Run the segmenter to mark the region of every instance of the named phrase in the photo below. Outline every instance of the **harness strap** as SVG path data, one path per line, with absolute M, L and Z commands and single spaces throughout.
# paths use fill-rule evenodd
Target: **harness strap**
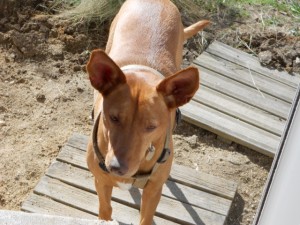
M 169 157 L 171 152 L 169 147 L 170 139 L 170 129 L 168 129 L 168 130 L 165 141 L 165 145 L 160 156 L 155 164 L 152 169 L 150 173 L 145 175 L 137 175 L 133 176 L 134 180 L 132 184 L 135 187 L 143 189 L 147 183 L 153 173 L 159 168 L 160 164 L 162 164 L 167 161 L 168 157 Z

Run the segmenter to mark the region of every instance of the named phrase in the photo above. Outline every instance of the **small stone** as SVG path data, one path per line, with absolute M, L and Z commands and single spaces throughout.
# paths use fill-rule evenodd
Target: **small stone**
M 228 149 L 231 151 L 236 151 L 238 146 L 237 145 L 236 143 L 232 143 L 229 147 Z
M 59 68 L 63 65 L 62 64 L 61 62 L 56 62 L 56 64 L 55 62 L 53 66 L 57 68 Z
M 226 138 L 219 136 L 217 136 L 217 139 L 222 142 L 230 145 L 232 144 L 232 141 Z
M 2 127 L 6 126 L 6 125 L 5 121 L 1 120 L 0 121 L 0 127 Z
M 61 74 L 65 73 L 65 69 L 63 68 L 59 68 L 59 73 Z
M 76 72 L 81 71 L 81 66 L 77 65 L 76 65 L 73 67 L 73 71 Z
M 10 62 L 10 60 L 6 55 L 5 57 L 5 62 L 8 63 Z
M 77 91 L 80 93 L 81 93 L 85 90 L 83 88 L 77 87 Z
M 36 100 L 39 102 L 44 103 L 46 99 L 45 95 L 43 94 L 37 94 L 36 96 Z
M 285 53 L 285 54 L 288 59 L 293 59 L 297 57 L 298 52 L 296 50 L 292 49 L 291 49 L 289 50 Z
M 49 45 L 49 51 L 51 54 L 53 59 L 56 60 L 63 60 L 64 58 L 64 46 L 61 44 L 52 44 L 54 45 Z
M 21 78 L 15 82 L 18 83 L 16 84 L 26 83 L 26 79 L 22 78 Z
M 6 112 L 7 110 L 7 108 L 3 106 L 0 106 L 0 112 Z
M 9 57 L 14 61 L 16 58 L 16 54 L 12 53 L 11 53 Z
M 186 139 L 189 144 L 193 147 L 195 147 L 196 146 L 198 141 L 198 137 L 195 135 L 191 135 L 193 136 L 189 137 Z
M 272 52 L 270 51 L 263 51 L 259 53 L 258 56 L 259 60 L 261 64 L 266 65 L 270 64 L 272 60 Z
M 295 57 L 297 58 L 293 61 L 293 71 L 296 73 L 300 73 L 300 58 L 299 57 Z

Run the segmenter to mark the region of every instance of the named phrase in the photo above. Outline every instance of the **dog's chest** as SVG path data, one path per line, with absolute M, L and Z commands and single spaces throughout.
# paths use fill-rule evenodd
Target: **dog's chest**
M 130 183 L 117 182 L 118 187 L 122 190 L 129 190 L 132 186 L 132 184 Z

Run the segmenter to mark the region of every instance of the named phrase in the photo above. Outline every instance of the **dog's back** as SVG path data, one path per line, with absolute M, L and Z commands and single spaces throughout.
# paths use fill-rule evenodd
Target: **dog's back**
M 146 65 L 159 70 L 167 75 L 171 74 L 179 70 L 181 62 L 182 45 L 184 37 L 180 14 L 178 10 L 170 0 L 154 0 L 150 1 L 144 0 L 129 0 L 125 2 L 117 16 L 113 22 L 111 29 L 106 51 L 110 56 L 122 66 L 126 64 L 139 64 Z

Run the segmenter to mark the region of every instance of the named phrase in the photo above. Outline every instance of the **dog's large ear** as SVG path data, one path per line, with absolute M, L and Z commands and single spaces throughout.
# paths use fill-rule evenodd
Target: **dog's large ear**
M 97 90 L 103 95 L 106 95 L 110 93 L 114 88 L 120 84 L 126 83 L 126 78 L 122 71 L 121 70 L 115 63 L 104 51 L 98 49 L 93 51 L 92 52 L 89 61 L 87 65 L 87 73 L 88 71 L 90 81 L 93 87 Z
M 193 67 L 189 67 L 189 68 L 182 70 L 175 74 L 166 78 L 162 81 L 158 85 L 156 88 L 158 92 L 162 94 L 168 107 L 171 108 L 175 108 L 183 105 L 190 101 L 191 97 L 192 98 L 199 87 L 199 73 L 197 69 Z

